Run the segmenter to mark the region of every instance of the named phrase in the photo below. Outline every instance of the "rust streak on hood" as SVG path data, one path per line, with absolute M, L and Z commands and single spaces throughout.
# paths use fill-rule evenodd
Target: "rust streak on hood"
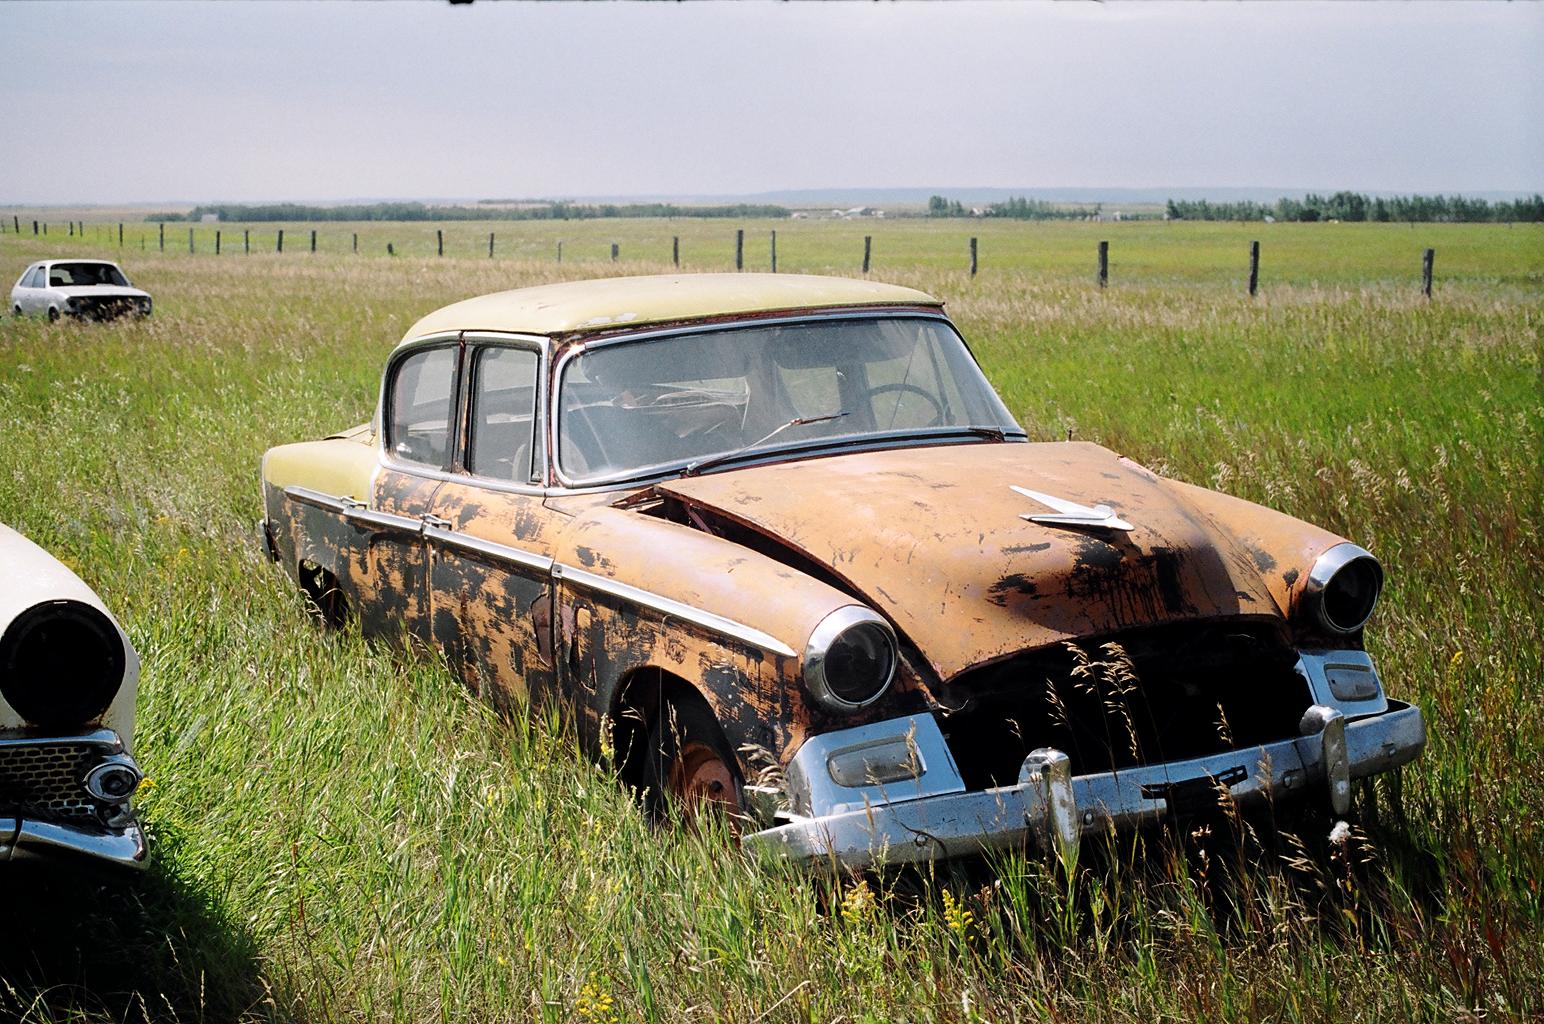
M 1282 615 L 1250 554 L 1162 478 L 1096 444 L 1059 443 L 977 444 L 869 452 L 758 467 L 662 483 L 656 489 L 767 535 L 821 563 L 889 617 L 914 642 L 942 680 L 968 668 L 1047 643 L 1169 621 L 1243 615 Z M 1010 489 L 1012 484 L 1083 504 L 1107 504 L 1135 527 L 1130 531 L 1059 528 L 1026 521 L 1020 515 L 1054 511 Z

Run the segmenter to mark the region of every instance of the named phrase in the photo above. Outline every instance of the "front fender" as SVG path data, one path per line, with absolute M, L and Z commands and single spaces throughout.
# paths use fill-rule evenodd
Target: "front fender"
M 748 743 L 771 751 L 783 761 L 811 729 L 815 716 L 800 684 L 800 657 L 815 626 L 830 612 L 856 602 L 850 595 L 756 552 L 692 528 L 634 512 L 604 507 L 584 514 L 563 537 L 555 558 L 557 653 L 561 673 L 580 708 L 587 742 L 597 742 L 604 716 L 615 713 L 621 688 L 639 669 L 652 668 L 687 681 L 709 702 L 734 750 Z

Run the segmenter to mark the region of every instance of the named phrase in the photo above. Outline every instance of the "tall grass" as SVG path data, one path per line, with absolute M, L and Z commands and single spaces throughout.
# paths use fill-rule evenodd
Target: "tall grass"
M 129 267 L 158 297 L 153 320 L 105 325 L 0 323 L 0 516 L 69 562 L 114 608 L 145 659 L 137 750 L 152 779 L 141 802 L 156 843 L 153 871 L 135 880 L 51 871 L 0 872 L 8 919 L 0 944 L 0 1014 L 31 1020 L 1155 1020 L 1523 1019 L 1543 1014 L 1544 716 L 1540 695 L 1541 455 L 1539 235 L 1498 226 L 1464 228 L 1439 245 L 1439 296 L 1428 304 L 1403 279 L 1410 228 L 1292 225 L 1304 276 L 1248 302 L 1220 262 L 1243 236 L 1234 225 L 1145 225 L 1148 270 L 1101 293 L 1038 249 L 1092 250 L 1091 224 L 1004 234 L 1023 262 L 975 278 L 922 251 L 875 274 L 945 296 L 987 371 L 1034 437 L 1096 439 L 1166 473 L 1273 505 L 1348 535 L 1383 558 L 1391 581 L 1368 641 L 1392 695 L 1421 704 L 1432 741 L 1420 762 L 1361 791 L 1352 830 L 1330 841 L 1326 820 L 1280 822 L 1297 842 L 1256 821 L 1221 822 L 1196 834 L 1088 847 L 1076 866 L 1014 858 L 892 879 L 813 881 L 741 854 L 721 836 L 653 829 L 548 711 L 505 722 L 467 696 L 433 657 L 319 631 L 254 543 L 257 461 L 264 448 L 367 419 L 386 351 L 419 314 L 469 294 L 564 277 L 667 268 L 660 260 L 610 265 L 603 226 L 585 225 L 588 259 L 454 257 L 414 252 L 394 260 L 339 254 L 145 257 Z M 811 225 L 807 239 L 778 225 L 782 268 L 844 268 L 848 230 L 905 253 L 918 226 Z M 69 243 L 5 239 L 0 277 Z M 723 226 L 640 221 L 624 227 L 654 241 Z

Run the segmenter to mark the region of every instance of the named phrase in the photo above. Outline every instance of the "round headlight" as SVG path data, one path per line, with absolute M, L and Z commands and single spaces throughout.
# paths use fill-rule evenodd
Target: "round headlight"
M 806 687 L 817 701 L 831 710 L 849 712 L 872 704 L 887 690 L 894 677 L 898 659 L 896 641 L 889 623 L 870 609 L 847 605 L 833 612 L 820 622 L 812 633 L 803 660 L 803 675 Z
M 1377 559 L 1364 549 L 1354 544 L 1344 543 L 1334 546 L 1318 558 L 1310 572 L 1303 597 L 1321 624 L 1337 633 L 1353 633 L 1363 626 L 1374 610 L 1383 585 L 1383 571 Z
M 15 711 L 28 722 L 51 729 L 65 729 L 85 723 L 106 711 L 121 685 L 125 668 L 125 649 L 118 632 L 105 613 L 79 601 L 59 600 L 35 605 L 15 618 L 0 637 L 0 693 Z

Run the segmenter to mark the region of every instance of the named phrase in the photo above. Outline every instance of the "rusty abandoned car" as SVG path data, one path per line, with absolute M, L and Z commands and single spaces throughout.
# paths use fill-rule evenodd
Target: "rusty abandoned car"
M 587 748 L 612 751 L 624 779 L 658 807 L 718 801 L 741 813 L 743 842 L 795 859 L 862 868 L 1021 846 L 1053 851 L 1084 837 L 1187 815 L 1225 790 L 1240 805 L 1286 796 L 1336 814 L 1347 811 L 1353 781 L 1413 760 L 1426 742 L 1420 710 L 1388 698 L 1361 638 L 1383 582 L 1378 561 L 1343 538 L 1248 502 L 1161 477 L 1091 442 L 1031 443 L 991 388 L 936 298 L 868 281 L 744 274 L 627 278 L 536 287 L 461 301 L 422 318 L 387 360 L 375 421 L 322 440 L 272 447 L 262 460 L 263 532 L 268 552 L 331 621 L 355 614 L 368 633 L 406 634 L 442 651 L 471 688 L 507 708 L 526 696 L 570 708 Z
M 148 857 L 145 836 L 129 805 L 143 776 L 131 753 L 139 662 L 133 646 L 96 594 L 68 568 L 11 528 L 0 523 L 0 861 L 86 859 L 141 868 Z

